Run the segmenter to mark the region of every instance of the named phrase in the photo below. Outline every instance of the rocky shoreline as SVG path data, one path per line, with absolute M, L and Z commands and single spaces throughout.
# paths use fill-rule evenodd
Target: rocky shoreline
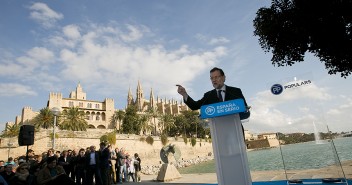
M 182 160 L 182 159 L 176 162 L 172 162 L 169 164 L 173 164 L 176 168 L 182 168 L 187 167 L 205 162 L 209 161 L 214 159 L 213 156 L 209 156 L 201 157 L 198 156 L 197 158 L 193 159 L 186 160 Z M 150 165 L 142 166 L 141 173 L 145 174 L 146 175 L 154 175 L 158 174 L 159 170 L 161 166 L 161 164 L 159 165 Z

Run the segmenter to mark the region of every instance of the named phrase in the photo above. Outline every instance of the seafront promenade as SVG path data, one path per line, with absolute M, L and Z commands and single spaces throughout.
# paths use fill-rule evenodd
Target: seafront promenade
M 217 178 L 215 173 L 200 173 L 198 174 L 180 174 L 183 176 L 180 178 L 172 181 L 166 182 L 156 182 L 157 175 L 142 175 L 142 184 L 158 184 L 162 183 L 173 184 L 217 184 Z M 326 167 L 319 169 L 297 170 L 291 170 L 287 171 L 287 179 L 310 179 L 333 178 L 337 178 L 342 176 L 342 172 L 335 166 Z M 280 171 L 251 171 L 252 182 L 265 181 L 273 181 L 286 180 L 286 176 L 284 170 Z M 352 161 L 347 161 L 342 163 L 344 172 L 347 179 L 352 179 Z M 137 183 L 127 183 L 130 184 L 139 184 Z

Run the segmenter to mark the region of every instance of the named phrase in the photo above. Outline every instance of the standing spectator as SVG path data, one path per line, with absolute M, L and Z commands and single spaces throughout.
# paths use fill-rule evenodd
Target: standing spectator
M 86 164 L 87 174 L 86 172 L 87 185 L 92 185 L 93 183 L 93 178 L 95 175 L 95 184 L 98 185 L 102 185 L 102 182 L 100 170 L 99 168 L 100 164 L 99 157 L 99 152 L 97 152 L 95 146 L 91 146 L 89 150 L 90 152 L 86 154 Z
M 75 182 L 76 172 L 75 168 L 76 166 L 76 158 L 78 155 L 78 153 L 76 149 L 72 150 L 73 151 L 69 150 L 68 149 L 70 160 L 70 167 L 71 177 Z
M 13 165 L 11 164 L 7 164 L 5 167 L 4 173 L 3 171 L 0 175 L 4 178 L 6 182 L 9 182 L 9 179 L 15 175 L 15 173 L 13 171 Z
M 110 180 L 111 178 L 110 182 L 112 182 L 109 184 L 115 184 L 117 183 L 116 172 L 116 161 L 117 157 L 116 152 L 112 147 L 111 144 L 109 148 L 110 154 Z
M 135 159 L 134 158 L 130 158 L 128 155 L 126 159 L 127 175 L 127 181 L 130 181 L 130 177 L 132 177 L 133 182 L 136 182 L 135 176 L 135 172 L 134 163 Z
M 137 152 L 136 154 L 135 152 L 134 156 L 135 160 L 134 162 L 135 172 L 135 176 L 136 182 L 141 182 L 140 172 L 141 170 L 141 160 Z
M 79 150 L 78 156 L 75 157 L 75 161 L 76 165 L 75 170 L 76 178 L 76 185 L 85 185 L 86 183 L 86 176 L 85 169 L 86 161 L 85 152 L 85 148 L 84 150 L 83 148 Z
M 29 171 L 29 164 L 25 162 L 23 163 L 21 163 L 16 169 L 15 175 L 10 178 L 9 180 L 9 184 L 12 185 L 34 185 L 36 184 L 34 175 L 30 174 Z
M 109 173 L 110 167 L 110 162 L 109 164 L 110 157 L 110 153 L 109 148 L 110 148 L 109 144 L 108 147 L 106 142 L 101 142 L 100 145 L 100 151 L 99 149 L 100 156 L 99 154 L 100 160 L 100 168 L 102 180 L 103 185 L 108 185 L 109 183 L 109 177 L 110 171 Z
M 58 164 L 62 166 L 64 169 L 66 174 L 69 176 L 71 172 L 70 161 L 71 158 L 68 155 L 68 151 L 64 150 L 62 153 L 62 157 L 61 155 L 58 159 Z
M 123 175 L 126 181 L 126 179 L 127 175 L 125 166 L 126 167 L 125 163 L 126 157 L 124 148 L 121 148 L 119 152 L 117 154 L 117 158 L 118 158 L 117 162 L 119 167 L 119 183 L 122 183 L 123 179 Z

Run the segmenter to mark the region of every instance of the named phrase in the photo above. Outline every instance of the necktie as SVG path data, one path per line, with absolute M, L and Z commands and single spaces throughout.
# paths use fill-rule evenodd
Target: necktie
M 219 101 L 223 102 L 223 101 L 222 92 L 221 94 L 222 90 L 217 90 L 217 94 L 218 94 Z

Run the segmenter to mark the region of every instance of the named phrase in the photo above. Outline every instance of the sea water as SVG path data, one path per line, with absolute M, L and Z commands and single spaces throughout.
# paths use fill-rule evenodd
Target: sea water
M 284 165 L 287 170 L 316 169 L 332 165 L 339 165 L 339 161 L 343 162 L 344 161 L 352 160 L 352 137 L 347 137 L 345 138 L 339 138 L 331 141 L 325 140 L 319 144 L 315 142 L 310 142 L 287 145 L 282 145 L 280 152 L 280 147 L 267 149 L 255 150 L 247 152 L 250 171 L 284 170 Z M 182 173 L 216 173 L 214 160 L 185 168 L 178 169 Z

